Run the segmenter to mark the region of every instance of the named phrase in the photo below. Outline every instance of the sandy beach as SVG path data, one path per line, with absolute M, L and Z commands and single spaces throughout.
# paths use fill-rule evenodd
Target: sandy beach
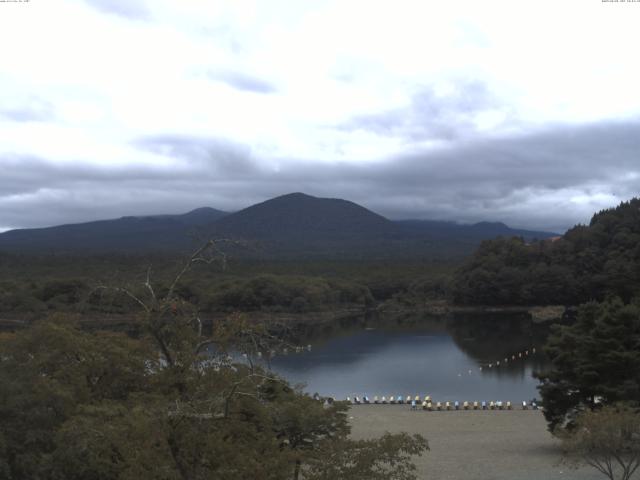
M 590 467 L 573 469 L 562 463 L 558 442 L 547 432 L 543 414 L 539 411 L 462 411 L 440 412 L 412 411 L 408 405 L 360 405 L 352 407 L 349 413 L 353 438 L 367 438 L 380 435 L 387 431 L 393 433 L 404 432 L 421 434 L 429 440 L 430 451 L 416 459 L 420 479 L 439 480 L 593 480 L 602 479 L 602 475 Z

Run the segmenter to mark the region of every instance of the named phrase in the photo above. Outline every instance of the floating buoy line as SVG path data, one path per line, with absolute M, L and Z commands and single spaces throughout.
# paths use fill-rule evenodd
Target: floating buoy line
M 410 405 L 412 409 L 416 410 L 420 409 L 428 411 L 492 410 L 515 410 L 516 406 L 510 401 L 465 401 L 461 403 L 457 401 L 433 401 L 429 395 L 425 395 L 422 399 L 419 395 L 413 396 L 375 396 L 371 399 L 366 395 L 361 396 L 354 395 L 353 397 L 347 396 L 346 401 L 353 405 L 371 404 L 386 405 L 396 405 L 403 404 Z M 532 347 L 529 349 L 508 355 L 498 360 L 483 363 L 475 369 L 479 373 L 487 369 L 496 369 L 525 359 L 536 354 L 536 348 Z M 286 355 L 290 353 L 301 353 L 305 351 L 311 351 L 312 347 L 309 343 L 306 347 L 300 346 L 283 347 L 277 350 L 259 351 L 256 354 L 259 359 L 263 357 L 272 358 L 278 355 Z M 529 402 L 523 401 L 518 405 L 521 410 L 537 410 L 542 408 L 534 400 Z M 324 400 L 327 404 L 335 401 L 334 397 L 318 397 L 317 400 Z M 474 369 L 468 369 L 468 375 L 474 374 Z M 248 358 L 247 353 L 242 353 L 243 357 Z M 462 377 L 462 373 L 458 373 L 457 377 Z
M 422 399 L 419 395 L 413 396 L 409 395 L 405 397 L 392 395 L 379 397 L 376 395 L 371 400 L 368 396 L 364 395 L 362 397 L 356 396 L 350 397 L 346 397 L 346 401 L 354 405 L 365 404 L 378 404 L 382 405 L 401 404 L 406 404 L 411 405 L 412 409 L 416 409 L 421 408 L 428 411 L 473 410 L 514 410 L 516 407 L 509 401 L 464 401 L 461 403 L 458 401 L 452 401 L 439 402 L 433 401 L 429 395 L 425 395 Z M 523 360 L 536 354 L 536 346 L 529 349 L 515 353 L 506 356 L 501 359 L 486 363 L 477 367 L 477 372 L 481 372 L 485 369 L 498 369 L 512 363 Z M 541 408 L 535 400 L 528 402 L 523 400 L 519 406 L 522 410 L 537 410 Z M 475 369 L 468 369 L 468 375 L 472 375 Z M 462 373 L 458 373 L 458 377 L 462 377 Z M 333 397 L 328 400 L 333 401 Z
M 518 361 L 521 361 L 536 354 L 536 347 L 532 347 L 526 350 L 508 355 L 501 359 L 489 362 L 485 362 L 479 366 L 475 369 L 469 369 L 467 373 L 470 375 L 474 374 L 474 370 L 478 372 L 495 369 L 506 366 L 510 363 L 512 364 Z M 461 372 L 456 375 L 461 378 L 463 375 Z
M 516 361 L 526 358 L 532 355 L 536 354 L 536 348 L 532 347 L 531 349 L 526 350 L 512 354 L 513 355 L 508 355 L 502 359 L 497 360 L 489 363 L 485 365 L 489 369 L 501 367 L 501 361 L 503 366 Z M 479 366 L 477 370 L 481 371 L 483 370 L 483 366 Z

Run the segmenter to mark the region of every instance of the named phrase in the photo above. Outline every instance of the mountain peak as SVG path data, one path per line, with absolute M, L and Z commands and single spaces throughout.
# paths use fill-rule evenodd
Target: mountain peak
M 283 199 L 290 199 L 303 198 L 314 199 L 318 199 L 318 197 L 315 197 L 311 195 L 301 192 L 294 192 L 286 194 L 276 197 L 270 200 Z
M 291 241 L 304 242 L 322 237 L 333 237 L 337 238 L 356 235 L 361 238 L 370 235 L 381 235 L 393 229 L 393 223 L 381 216 L 361 206 L 347 200 L 316 197 L 299 192 L 295 192 L 267 200 L 225 217 L 215 223 L 215 230 L 219 232 L 232 232 L 236 235 L 249 238 L 276 239 L 287 243 Z

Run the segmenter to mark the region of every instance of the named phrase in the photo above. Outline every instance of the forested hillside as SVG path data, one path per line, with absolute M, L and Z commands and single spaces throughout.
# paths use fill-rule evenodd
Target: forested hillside
M 315 197 L 301 193 L 294 193 L 274 198 L 231 214 L 206 207 L 182 215 L 130 216 L 117 219 L 33 229 L 12 230 L 0 234 L 0 253 L 35 255 L 99 255 L 112 254 L 143 255 L 154 254 L 177 255 L 190 253 L 207 238 L 228 238 L 241 241 L 241 249 L 227 244 L 227 253 L 236 258 L 272 259 L 364 260 L 397 258 L 458 259 L 471 253 L 481 240 L 502 235 L 521 235 L 525 238 L 550 238 L 554 233 L 510 229 L 505 224 L 484 222 L 473 225 L 463 225 L 452 222 L 416 220 L 392 221 L 348 200 Z
M 557 304 L 576 305 L 593 299 L 601 300 L 608 295 L 616 295 L 627 301 L 640 293 L 640 198 L 635 198 L 614 208 L 601 211 L 594 215 L 588 226 L 578 225 L 568 231 L 562 238 L 528 243 L 520 238 L 502 238 L 484 241 L 477 250 L 456 273 L 453 283 L 452 295 L 455 302 L 461 304 Z

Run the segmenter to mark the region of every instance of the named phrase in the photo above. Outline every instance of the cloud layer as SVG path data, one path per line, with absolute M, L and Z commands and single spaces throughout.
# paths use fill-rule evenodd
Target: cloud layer
M 640 123 L 621 123 L 611 122 L 578 127 L 553 127 L 528 136 L 473 140 L 455 147 L 402 156 L 374 164 L 365 164 L 283 161 L 278 168 L 267 167 L 246 147 L 217 139 L 185 136 L 156 136 L 137 139 L 134 143 L 140 151 L 179 160 L 179 166 L 89 166 L 81 164 L 63 165 L 32 157 L 1 157 L 6 173 L 0 180 L 0 216 L 11 226 L 38 226 L 132 214 L 176 213 L 206 205 L 225 210 L 236 210 L 271 197 L 300 190 L 319 196 L 349 198 L 391 218 L 429 218 L 472 222 L 484 220 L 500 220 L 516 226 L 562 231 L 575 223 L 588 221 L 593 212 L 631 197 L 640 191 Z

